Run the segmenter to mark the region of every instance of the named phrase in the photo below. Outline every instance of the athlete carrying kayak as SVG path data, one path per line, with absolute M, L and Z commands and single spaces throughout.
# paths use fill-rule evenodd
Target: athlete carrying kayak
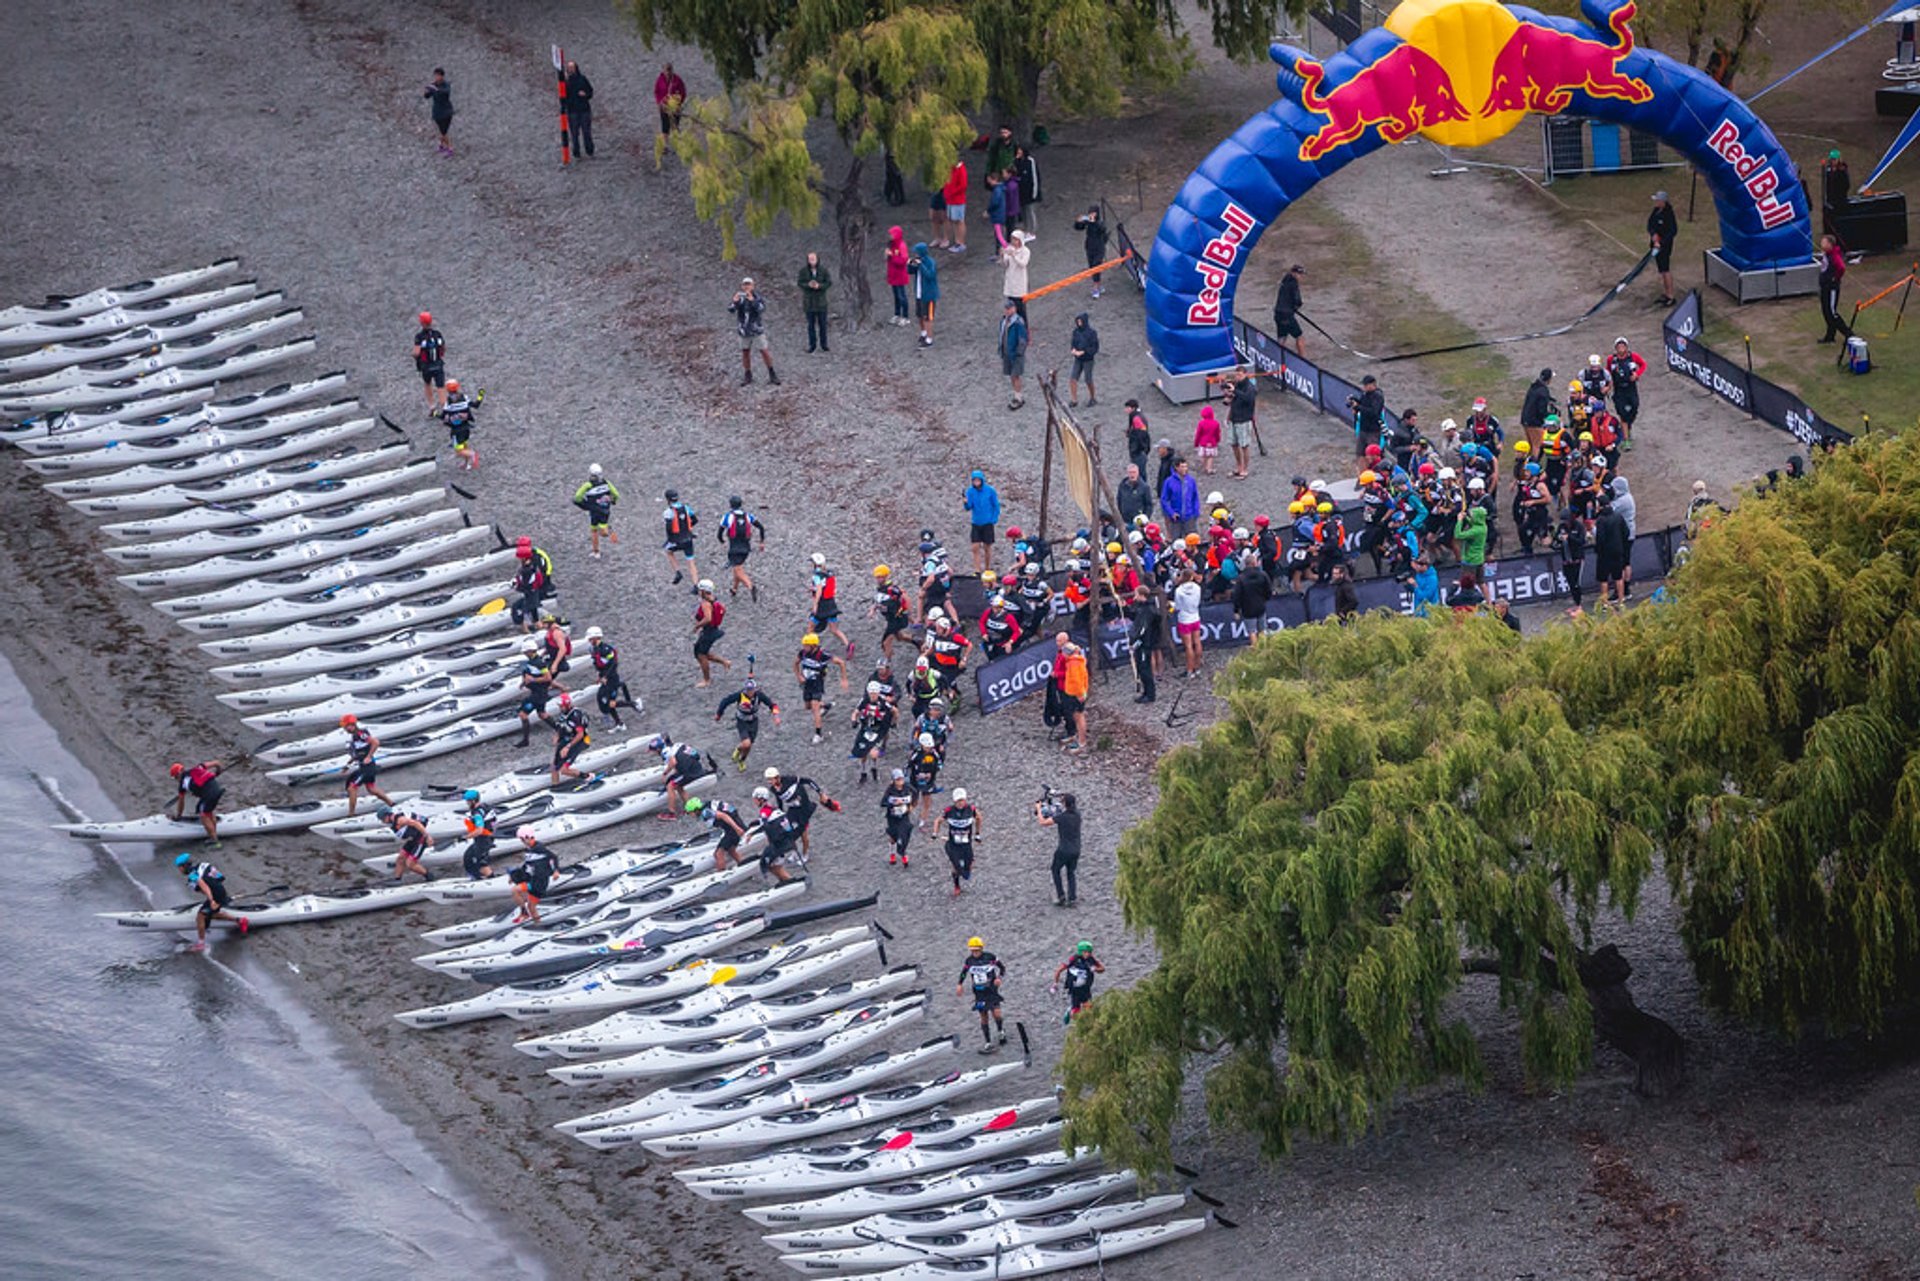
M 213 920 L 220 919 L 236 922 L 243 936 L 251 927 L 248 918 L 227 911 L 232 901 L 222 872 L 210 861 L 194 862 L 191 853 L 180 853 L 175 860 L 175 865 L 186 878 L 188 885 L 203 897 L 196 916 L 197 940 L 191 950 L 204 952 L 208 927 Z
M 958 997 L 970 991 L 974 1008 L 978 1013 L 983 1042 L 980 1054 L 991 1054 L 997 1048 L 989 1029 L 989 1017 L 998 1030 L 998 1045 L 1004 1046 L 1006 1042 L 1000 985 L 1006 971 L 1002 962 L 984 947 L 984 941 L 976 936 L 967 940 L 968 953 L 963 963 L 955 990 Z
M 476 470 L 480 462 L 477 449 L 471 442 L 471 434 L 475 423 L 474 410 L 477 404 L 465 396 L 457 379 L 448 379 L 446 385 L 446 398 L 438 413 L 449 434 L 449 439 L 456 457 L 456 464 L 464 470 Z
M 192 795 L 196 802 L 195 812 L 212 844 L 219 846 L 217 806 L 223 794 L 223 787 L 217 780 L 224 767 L 218 761 L 206 761 L 190 767 L 178 762 L 169 766 L 169 774 L 177 783 L 173 818 L 183 820 L 186 800 Z
M 684 808 L 686 812 L 704 820 L 710 829 L 718 833 L 718 842 L 714 850 L 715 870 L 719 871 L 740 864 L 739 847 L 746 834 L 746 826 L 735 807 L 724 801 L 708 802 L 698 796 L 686 800 Z

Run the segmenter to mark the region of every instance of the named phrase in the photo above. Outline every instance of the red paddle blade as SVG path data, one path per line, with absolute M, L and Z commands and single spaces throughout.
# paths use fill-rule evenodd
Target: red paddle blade
M 914 1136 L 909 1130 L 898 1135 L 888 1141 L 881 1150 L 886 1151 L 893 1151 L 902 1149 L 912 1144 Z
M 995 1131 L 1006 1128 L 1014 1124 L 1018 1118 L 1018 1109 L 1003 1112 L 992 1119 L 983 1127 L 983 1131 Z

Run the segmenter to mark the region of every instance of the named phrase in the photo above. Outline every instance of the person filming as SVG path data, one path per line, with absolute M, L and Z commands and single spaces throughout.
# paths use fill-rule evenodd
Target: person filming
M 1040 800 L 1034 804 L 1035 819 L 1040 826 L 1055 828 L 1058 843 L 1050 866 L 1057 907 L 1077 907 L 1077 866 L 1081 851 L 1082 818 L 1072 793 L 1055 792 L 1050 786 Z

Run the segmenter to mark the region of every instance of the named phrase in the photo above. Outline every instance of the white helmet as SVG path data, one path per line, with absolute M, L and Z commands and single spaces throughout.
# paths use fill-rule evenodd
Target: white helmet
M 591 642 L 604 638 L 604 631 L 597 625 L 588 627 L 584 638 Z
M 704 593 L 713 593 L 715 590 L 715 586 L 712 580 L 708 578 L 701 578 L 696 585 L 698 591 Z
M 522 641 L 520 650 L 524 653 L 534 653 L 539 649 L 540 643 L 538 639 L 532 636 L 527 636 Z
M 597 478 L 604 475 L 604 470 L 601 464 L 596 462 L 590 465 L 588 470 L 591 477 Z
M 823 553 L 816 552 L 811 554 L 810 561 L 816 567 L 823 567 L 826 563 L 826 559 Z
M 1440 427 L 1443 432 L 1450 433 L 1457 430 L 1457 424 L 1455 420 L 1451 418 L 1447 418 L 1442 420 Z
M 1602 364 L 1602 357 L 1598 354 L 1590 354 L 1588 358 L 1588 363 L 1589 367 L 1599 368 Z
M 921 733 L 918 738 L 918 742 L 919 746 L 926 749 L 932 749 L 935 745 L 935 740 L 932 734 L 928 733 Z
M 1324 479 L 1316 478 L 1309 483 L 1309 488 L 1314 491 L 1321 491 L 1327 489 L 1327 483 Z
M 994 608 L 1004 608 L 1007 604 L 1006 598 L 1002 595 L 997 594 L 990 600 L 990 606 Z
M 1215 490 L 1208 493 L 1205 500 L 1205 505 L 1210 508 L 1214 506 L 1223 505 L 1225 502 L 1224 494 L 1220 491 Z
M 922 654 L 917 659 L 915 664 L 916 670 L 922 670 L 930 668 L 930 660 L 926 655 Z
M 880 694 L 883 688 L 880 682 L 876 681 L 868 681 L 866 688 L 866 693 L 870 696 L 876 696 Z
M 1451 480 L 1456 478 L 1457 474 L 1454 468 L 1450 467 L 1442 467 L 1438 473 L 1439 480 Z
M 965 788 L 955 788 L 953 794 L 953 798 L 956 803 L 962 803 L 967 800 L 968 794 Z
M 939 620 L 945 617 L 945 613 L 942 607 L 938 606 L 931 606 L 927 612 L 927 620 L 931 623 Z
M 780 778 L 780 770 L 776 767 L 768 766 L 763 771 L 763 778 L 769 781 Z
M 538 838 L 538 833 L 536 829 L 530 826 L 526 826 L 519 829 L 516 834 L 518 840 L 530 846 L 536 843 Z
M 771 805 L 774 799 L 773 793 L 767 787 L 756 787 L 752 793 L 753 799 L 764 804 Z
M 945 617 L 942 617 L 935 620 L 934 625 L 937 630 L 943 633 L 951 630 L 952 626 L 952 621 Z
M 1233 539 L 1244 541 L 1250 537 L 1250 533 L 1246 527 L 1236 527 L 1232 532 Z

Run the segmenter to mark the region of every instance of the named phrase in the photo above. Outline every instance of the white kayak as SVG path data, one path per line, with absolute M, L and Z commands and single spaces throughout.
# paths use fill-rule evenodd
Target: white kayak
M 347 813 L 347 800 L 343 797 L 275 806 L 259 805 L 219 814 L 218 830 L 223 838 L 283 831 L 303 830 L 319 822 L 338 819 Z M 170 813 L 158 813 L 135 819 L 104 822 L 61 823 L 52 826 L 77 839 L 114 843 L 173 843 L 206 839 L 204 827 L 195 815 L 176 820 Z M 415 793 L 393 792 L 396 801 L 411 800 Z
M 0 309 L 0 332 L 22 324 L 54 322 L 90 315 L 116 307 L 142 303 L 202 286 L 239 270 L 239 259 L 223 258 L 205 266 L 161 275 L 120 285 L 107 285 L 68 295 L 48 295 L 43 303 L 18 305 Z
M 424 899 L 420 884 L 395 884 L 354 886 L 338 890 L 306 893 L 268 900 L 249 901 L 236 898 L 226 910 L 247 919 L 250 930 L 268 926 L 329 919 L 414 904 Z M 95 914 L 125 927 L 157 931 L 194 931 L 199 904 L 194 902 L 175 909 Z M 236 930 L 238 924 L 216 919 L 214 927 Z
M 669 912 L 714 890 L 723 890 L 754 875 L 756 869 L 749 863 L 716 870 L 690 862 L 678 863 L 663 873 L 641 872 L 626 874 L 600 885 L 540 900 L 541 921 L 524 922 L 516 906 L 504 907 L 481 920 L 447 928 L 471 933 L 474 929 L 485 929 L 486 935 L 440 951 L 413 957 L 415 963 L 429 970 L 438 969 L 443 960 L 494 955 L 568 931 L 597 912 L 614 904 L 643 904 L 655 912 Z
M 48 344 L 38 349 L 0 358 L 0 377 L 15 378 L 118 357 L 178 342 L 241 323 L 285 305 L 287 298 L 281 291 L 270 291 L 229 305 L 152 322 L 128 330 L 65 343 Z
M 697 867 L 697 856 L 681 847 L 671 846 L 622 846 L 603 849 L 556 870 L 550 880 L 550 896 L 601 885 L 633 873 L 667 875 Z M 499 866 L 504 869 L 486 878 L 436 882 L 429 895 L 437 902 L 475 902 L 507 897 L 511 892 L 509 878 L 505 869 L 513 859 L 511 834 L 501 834 Z
M 249 470 L 264 464 L 329 449 L 368 431 L 375 425 L 373 419 L 363 419 L 281 437 L 269 438 L 246 447 L 226 449 L 167 462 L 137 465 L 102 475 L 49 482 L 45 487 L 63 498 L 92 497 L 124 493 Z
M 286 708 L 318 702 L 340 696 L 374 698 L 381 691 L 405 686 L 423 679 L 469 668 L 483 662 L 517 663 L 520 652 L 518 635 L 481 640 L 400 658 L 370 666 L 321 673 L 272 686 L 264 686 L 217 695 L 219 701 L 237 710 Z
M 390 769 L 454 752 L 516 732 L 520 727 L 516 708 L 510 705 L 490 712 L 481 713 L 440 728 L 382 742 L 379 758 L 380 766 Z M 268 772 L 268 778 L 292 786 L 343 780 L 354 767 L 344 753 L 337 757 L 281 767 Z
M 1058 1097 L 1049 1094 L 1006 1106 L 950 1115 L 935 1110 L 924 1117 L 874 1131 L 858 1139 L 835 1143 L 791 1146 L 737 1161 L 683 1169 L 673 1172 L 683 1183 L 719 1184 L 735 1178 L 751 1177 L 823 1163 L 836 1163 L 905 1149 L 921 1143 L 945 1143 L 985 1132 L 997 1132 L 1059 1115 Z
M 293 459 L 227 475 L 158 486 L 130 493 L 68 499 L 75 509 L 92 516 L 118 516 L 149 512 L 172 512 L 208 503 L 230 502 L 274 494 L 306 484 L 399 465 L 411 458 L 411 448 L 404 440 L 369 448 L 358 444 L 342 446 L 312 458 Z
M 312 510 L 360 500 L 411 482 L 431 480 L 437 463 L 431 458 L 417 458 L 398 466 L 367 474 L 301 482 L 277 493 L 257 498 L 237 498 L 232 501 L 200 500 L 182 510 L 105 524 L 100 531 L 119 540 L 164 538 L 206 530 L 258 524 Z M 186 613 L 192 610 L 167 610 L 161 605 L 163 612 Z
M 922 1232 L 835 1250 L 785 1255 L 781 1262 L 806 1276 L 833 1276 L 932 1262 L 981 1259 L 985 1255 L 1001 1261 L 1022 1247 L 1049 1244 L 1106 1232 L 1180 1209 L 1186 1202 L 1185 1195 L 1164 1195 L 1143 1200 L 1092 1206 L 1015 1219 L 957 1232 Z M 944 1271 L 933 1275 L 965 1277 L 973 1273 Z M 990 1269 L 980 1275 L 991 1277 L 997 1274 Z M 998 1275 L 1009 1275 L 1003 1268 Z
M 318 617 L 369 609 L 382 603 L 398 601 L 445 589 L 471 578 L 498 574 L 514 562 L 511 551 L 497 551 L 396 571 L 363 582 L 272 599 L 236 609 L 176 620 L 187 630 L 200 634 L 255 630 Z
M 664 806 L 664 791 L 644 784 L 659 780 L 627 780 L 634 790 L 618 785 L 602 791 L 589 787 L 578 793 L 579 804 L 565 810 L 546 806 L 545 812 L 529 816 L 518 825 L 504 824 L 498 830 L 501 865 L 513 862 L 513 839 L 519 831 L 531 828 L 542 844 L 552 844 L 581 836 L 655 813 Z M 422 853 L 421 861 L 429 867 L 460 863 L 465 839 L 452 837 Z M 392 870 L 394 861 L 391 854 L 363 859 L 363 865 L 375 870 Z M 479 882 L 460 882 L 462 888 Z
M 711 1179 L 684 1180 L 691 1191 L 708 1199 L 741 1201 L 769 1197 L 829 1193 L 874 1184 L 896 1184 L 943 1174 L 959 1167 L 978 1167 L 1033 1147 L 1059 1148 L 1066 1125 L 1056 1114 L 1036 1124 L 1001 1127 L 951 1139 L 920 1139 L 898 1149 L 874 1151 L 837 1161 L 814 1161 L 794 1164 L 758 1173 Z
M 24 451 L 35 454 L 61 454 L 97 449 L 116 443 L 137 443 L 205 427 L 224 426 L 258 418 L 273 412 L 329 397 L 336 401 L 353 398 L 335 394 L 347 391 L 346 373 L 337 371 L 314 378 L 276 384 L 264 389 L 219 400 L 200 399 L 207 393 L 197 391 L 185 401 L 193 407 L 182 412 L 158 412 L 148 409 L 116 415 L 105 415 L 90 425 L 65 424 L 60 430 L 42 436 L 22 438 L 19 442 Z
M 517 674 L 506 674 L 474 691 L 446 696 L 421 706 L 387 712 L 378 722 L 369 721 L 364 727 L 383 742 L 401 739 L 490 711 L 522 698 L 522 686 Z M 319 733 L 284 741 L 276 741 L 254 752 L 255 759 L 274 765 L 296 765 L 339 754 L 347 737 L 337 725 Z
M 357 526 L 307 538 L 271 548 L 209 556 L 185 564 L 115 576 L 120 582 L 138 591 L 159 591 L 229 582 L 236 579 L 261 577 L 300 566 L 318 564 L 409 541 L 463 521 L 462 513 L 452 508 L 442 508 L 369 526 Z
M 1010 1219 L 1048 1214 L 1071 1207 L 1131 1194 L 1137 1183 L 1137 1173 L 1130 1169 L 1066 1181 L 1013 1188 L 990 1196 L 965 1199 L 946 1206 L 874 1214 L 848 1223 L 814 1225 L 762 1236 L 763 1242 L 782 1252 L 802 1252 L 852 1247 L 911 1234 L 933 1232 L 956 1233 Z
M 358 400 L 346 396 L 327 404 L 253 416 L 216 424 L 177 417 L 166 434 L 131 440 L 110 440 L 102 445 L 28 459 L 27 467 L 43 475 L 68 476 L 196 457 L 224 449 L 236 448 L 283 436 L 293 436 L 310 429 L 347 419 L 360 408 Z
M 273 315 L 228 328 L 160 344 L 120 356 L 68 365 L 39 374 L 0 384 L 0 398 L 9 401 L 20 397 L 52 393 L 71 387 L 110 383 L 151 374 L 170 367 L 234 352 L 302 322 L 305 314 L 297 308 L 290 308 Z M 39 447 L 55 443 L 58 437 L 23 440 L 30 452 L 40 452 Z
M 292 623 L 264 633 L 199 642 L 199 648 L 220 658 L 235 658 L 326 643 L 367 638 L 396 629 L 432 622 L 455 615 L 464 615 L 498 600 L 503 604 L 511 582 L 503 579 L 390 603 L 351 617 L 310 619 Z
M 278 680 L 383 663 L 456 645 L 463 645 L 512 625 L 511 615 L 503 609 L 472 614 L 423 627 L 402 629 L 384 637 L 310 647 L 289 655 L 216 666 L 209 670 L 217 678 L 229 683 Z
M 312 355 L 317 349 L 317 340 L 310 335 L 274 346 L 249 348 L 223 356 L 209 356 L 162 368 L 142 376 L 101 384 L 83 384 L 31 395 L 8 397 L 0 387 L 0 414 L 21 417 L 108 405 L 138 405 L 144 398 L 195 389 L 250 376 L 289 361 Z
M 797 1049 L 857 1026 L 873 1023 L 908 1010 L 923 1014 L 927 996 L 924 990 L 875 1004 L 859 1005 L 726 1039 L 693 1042 L 672 1046 L 660 1046 L 617 1058 L 587 1063 L 569 1063 L 547 1069 L 549 1075 L 568 1085 L 585 1085 L 683 1073 L 707 1072 Z
M 369 550 L 365 554 L 304 569 L 257 576 L 193 594 L 150 602 L 161 612 L 182 620 L 191 630 L 195 616 L 290 599 L 325 590 L 338 590 L 361 582 L 378 581 L 394 573 L 431 560 L 443 554 L 472 548 L 489 540 L 490 528 L 470 526 Z
M 789 993 L 778 997 L 738 997 L 722 1009 L 691 1016 L 640 1018 L 629 1014 L 565 1036 L 564 1043 L 546 1045 L 539 1053 L 575 1058 L 604 1054 L 636 1055 L 664 1048 L 758 1035 L 771 1028 L 809 1020 L 857 1004 L 864 1004 L 910 986 L 918 978 L 918 968 L 903 964 L 871 978 L 842 981 L 829 986 Z M 551 1044 L 562 1038 L 541 1038 Z
M 554 1127 L 599 1150 L 612 1150 L 642 1142 L 657 1143 L 677 1135 L 707 1133 L 719 1127 L 803 1108 L 815 1099 L 856 1091 L 928 1066 L 957 1049 L 957 1037 L 949 1034 L 900 1052 L 874 1051 L 853 1064 L 835 1068 L 820 1067 L 866 1045 L 886 1029 L 868 1025 L 840 1035 L 840 1044 L 816 1043 L 762 1059 L 729 1073 L 678 1086 L 664 1087 L 628 1104 L 558 1123 Z M 671 1149 L 650 1149 L 665 1154 Z
M 850 928 L 784 945 L 772 944 L 706 963 L 703 970 L 693 967 L 635 979 L 612 974 L 594 976 L 596 981 L 528 996 L 507 1010 L 508 1016 L 522 1022 L 558 1015 L 619 1011 L 586 1027 L 522 1042 L 515 1047 L 538 1056 L 578 1046 L 590 1046 L 592 1038 L 621 1019 L 691 1016 L 717 1009 L 739 999 L 780 994 L 811 983 L 836 970 L 878 955 L 878 944 L 864 928 Z
M 522 984 L 504 985 L 455 1001 L 396 1014 L 395 1019 L 414 1027 L 435 1027 L 505 1015 L 511 1009 L 533 998 L 563 990 L 589 989 L 629 969 L 628 962 L 608 960 L 588 970 Z M 666 972 L 680 965 L 689 967 L 680 980 L 690 990 L 709 981 L 712 971 L 692 964 L 762 931 L 765 918 L 753 918 L 694 931 L 689 937 L 657 949 L 659 955 L 631 969 L 631 977 L 668 977 Z
M 1000 1281 L 1097 1266 L 1119 1258 L 1149 1250 L 1202 1232 L 1206 1219 L 1188 1218 L 1151 1226 L 1090 1233 L 1046 1244 L 1024 1246 L 984 1257 L 923 1261 L 865 1275 L 861 1281 L 967 1281 L 971 1278 Z
M 932 1106 L 977 1090 L 1022 1067 L 1018 1064 L 1001 1064 L 979 1069 L 951 1072 L 926 1083 L 893 1087 L 864 1094 L 851 1094 L 815 1106 L 750 1118 L 706 1130 L 646 1141 L 643 1146 L 657 1155 L 677 1155 L 736 1147 L 782 1143 L 867 1125 Z
M 645 953 L 659 937 L 674 935 L 689 929 L 772 909 L 807 893 L 807 883 L 798 879 L 707 902 L 689 903 L 669 908 L 642 903 L 620 905 L 588 922 L 575 921 L 569 929 L 527 943 L 507 953 L 473 958 L 437 967 L 439 972 L 483 983 L 518 982 L 581 969 L 610 957 L 624 959 Z
M 374 524 L 403 515 L 416 513 L 446 500 L 446 491 L 435 487 L 402 494 L 371 497 L 261 523 L 195 531 L 153 541 L 105 548 L 106 555 L 123 566 L 223 555 L 269 548 L 306 538 Z
M 748 1217 L 764 1225 L 778 1227 L 822 1221 L 842 1221 L 868 1214 L 947 1204 L 1032 1183 L 1062 1178 L 1099 1164 L 1099 1155 L 1094 1149 L 1079 1149 L 1071 1153 L 1058 1150 L 1029 1156 L 1007 1156 L 929 1178 L 912 1178 L 851 1188 L 803 1201 L 756 1207 L 743 1211 Z
M 643 764 L 634 769 L 602 772 L 582 769 L 586 777 L 565 779 L 563 784 L 503 806 L 499 811 L 496 831 L 504 836 L 517 832 L 522 826 L 585 808 L 605 800 L 650 789 L 659 790 L 666 771 L 658 764 Z M 408 812 L 424 821 L 429 836 L 438 843 L 463 839 L 465 831 L 465 803 L 455 800 L 436 806 L 409 807 Z M 321 833 L 362 849 L 380 849 L 392 846 L 392 836 L 377 824 L 363 829 L 335 829 Z
M 198 293 L 150 298 L 116 305 L 81 316 L 25 321 L 0 329 L 0 348 L 13 348 L 67 342 L 138 327 L 174 316 L 199 312 L 232 304 L 255 295 L 255 281 L 247 281 Z
M 278 708 L 243 717 L 241 722 L 260 732 L 277 732 L 337 724 L 342 716 L 350 715 L 369 720 L 391 715 L 447 697 L 483 689 L 516 672 L 520 664 L 514 659 L 504 657 L 479 660 L 459 668 L 387 688 L 340 695 L 304 705 Z M 367 846 L 390 843 L 390 836 L 376 823 L 370 821 L 355 829 L 356 837 Z

